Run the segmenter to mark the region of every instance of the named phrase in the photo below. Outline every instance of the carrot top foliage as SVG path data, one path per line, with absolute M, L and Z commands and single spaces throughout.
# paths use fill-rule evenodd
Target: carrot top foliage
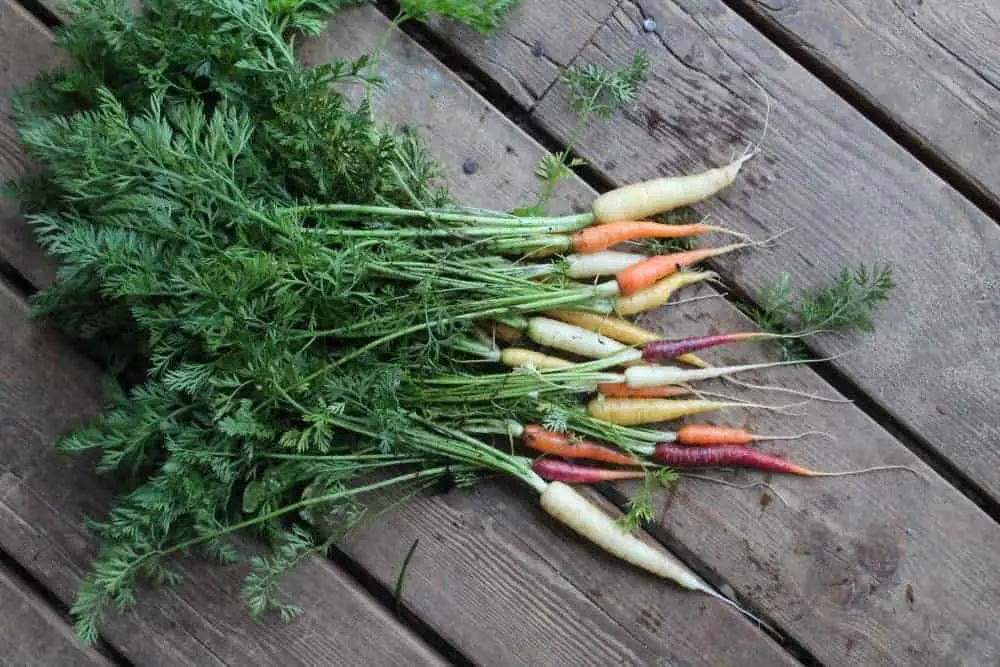
M 434 184 L 438 169 L 415 134 L 375 123 L 367 104 L 351 105 L 345 93 L 350 85 L 379 85 L 368 56 L 305 68 L 294 58 L 297 39 L 322 31 L 329 16 L 349 2 L 294 1 L 148 0 L 141 15 L 112 0 L 79 0 L 67 9 L 70 20 L 57 37 L 72 64 L 39 76 L 14 99 L 19 137 L 40 171 L 12 187 L 41 244 L 60 261 L 58 279 L 34 299 L 35 313 L 91 347 L 113 374 L 106 412 L 60 441 L 62 452 L 99 451 L 99 470 L 125 477 L 121 495 L 106 519 L 91 526 L 104 546 L 72 609 L 81 638 L 93 642 L 104 610 L 132 603 L 138 578 L 167 583 L 179 576 L 163 562 L 168 554 L 196 548 L 227 563 L 238 556 L 228 536 L 239 526 L 269 541 L 273 554 L 254 560 L 243 592 L 252 611 L 295 609 L 271 595 L 278 573 L 356 525 L 365 511 L 355 492 L 360 475 L 386 468 L 398 484 L 467 483 L 482 469 L 527 473 L 514 458 L 484 453 L 444 427 L 423 423 L 397 392 L 409 369 L 447 366 L 446 350 L 468 338 L 474 314 L 565 295 L 558 284 L 535 286 L 510 267 L 484 259 L 468 239 L 398 235 L 400 220 L 363 211 L 318 214 L 311 207 L 330 204 L 426 209 L 452 205 L 449 193 Z M 511 2 L 480 4 L 412 1 L 406 9 L 418 19 L 438 14 L 482 28 L 493 26 Z M 442 227 L 450 223 L 429 217 L 406 227 Z M 392 345 L 360 346 L 392 336 Z M 366 241 L 350 235 L 359 230 L 371 232 Z

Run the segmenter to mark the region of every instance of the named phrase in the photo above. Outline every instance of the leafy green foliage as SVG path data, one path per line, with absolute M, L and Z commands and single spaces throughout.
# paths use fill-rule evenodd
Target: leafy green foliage
M 869 266 L 861 262 L 855 269 L 843 268 L 829 285 L 810 291 L 796 293 L 788 272 L 760 293 L 759 306 L 745 305 L 740 307 L 762 330 L 775 333 L 786 333 L 823 330 L 842 331 L 856 329 L 864 331 L 874 331 L 872 313 L 877 306 L 888 299 L 895 286 L 892 266 L 888 264 Z M 787 358 L 805 358 L 805 349 L 798 339 L 777 340 Z
M 464 24 L 483 34 L 492 34 L 503 22 L 511 10 L 521 2 L 518 0 L 399 0 L 400 12 L 407 19 L 424 21 L 435 15 Z
M 641 50 L 633 58 L 629 65 L 616 69 L 609 69 L 600 65 L 592 64 L 568 68 L 561 74 L 560 81 L 567 86 L 570 94 L 570 107 L 579 117 L 567 140 L 565 148 L 557 154 L 543 156 L 535 172 L 543 181 L 543 187 L 535 206 L 516 210 L 517 215 L 542 215 L 560 182 L 570 177 L 574 169 L 587 165 L 586 160 L 572 155 L 572 149 L 593 114 L 606 120 L 619 108 L 634 101 L 648 70 L 648 56 Z
M 433 184 L 440 171 L 414 132 L 376 124 L 367 105 L 349 105 L 341 86 L 379 83 L 367 73 L 370 57 L 304 68 L 294 58 L 294 36 L 318 33 L 341 2 L 194 0 L 151 0 L 140 15 L 112 0 L 77 0 L 58 38 L 73 64 L 39 77 L 14 98 L 19 137 L 41 172 L 13 186 L 39 241 L 61 264 L 57 281 L 34 299 L 35 313 L 102 352 L 120 383 L 102 414 L 58 443 L 63 453 L 98 452 L 98 471 L 119 477 L 121 495 L 106 519 L 90 523 L 103 547 L 71 610 L 81 638 L 93 642 L 106 609 L 122 610 L 133 602 L 139 579 L 166 584 L 179 579 L 165 559 L 194 550 L 225 563 L 241 558 L 230 536 L 246 529 L 266 539 L 272 553 L 253 557 L 242 595 L 252 610 L 293 614 L 294 608 L 273 595 L 279 574 L 356 526 L 365 513 L 357 481 L 382 468 L 409 465 L 386 484 L 418 480 L 472 484 L 478 466 L 503 470 L 510 458 L 482 459 L 476 445 L 414 426 L 412 410 L 397 395 L 406 368 L 438 369 L 451 339 L 468 335 L 474 316 L 520 284 L 526 304 L 558 287 L 538 288 L 511 267 L 484 268 L 469 241 L 398 234 L 399 224 L 370 214 L 319 214 L 315 207 L 330 204 L 440 209 L 451 204 L 447 191 Z M 413 5 L 484 25 L 498 19 L 499 5 Z M 368 229 L 375 240 L 358 242 L 349 233 Z M 396 346 L 359 346 L 391 337 Z
M 596 64 L 588 64 L 570 68 L 561 75 L 561 81 L 569 88 L 571 109 L 585 117 L 595 114 L 602 118 L 607 119 L 619 108 L 634 101 L 640 85 L 645 79 L 649 64 L 648 57 L 644 51 L 638 51 L 628 65 L 622 68 L 612 69 Z
M 642 479 L 629 499 L 628 510 L 618 521 L 619 525 L 626 531 L 631 532 L 655 520 L 655 513 L 652 505 L 654 493 L 658 488 L 668 486 L 674 483 L 678 477 L 676 471 L 664 468 L 649 472 Z

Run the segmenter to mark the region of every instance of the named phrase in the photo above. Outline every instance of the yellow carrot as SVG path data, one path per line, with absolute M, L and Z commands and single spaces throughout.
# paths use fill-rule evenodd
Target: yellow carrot
M 619 296 L 616 301 L 616 311 L 622 315 L 631 315 L 654 309 L 665 305 L 677 290 L 689 285 L 716 278 L 718 274 L 712 271 L 680 271 L 666 277 L 647 288 L 638 291 L 628 296 Z
M 500 356 L 501 363 L 509 367 L 516 368 L 530 366 L 539 370 L 543 370 L 565 368 L 573 365 L 571 361 L 524 348 L 509 347 L 502 350 Z
M 566 309 L 554 309 L 546 312 L 547 316 L 599 333 L 629 345 L 638 345 L 660 340 L 663 336 L 640 327 L 622 318 L 585 311 Z
M 746 407 L 746 404 L 692 399 L 658 399 L 612 398 L 599 396 L 588 403 L 587 410 L 591 416 L 611 423 L 622 425 L 635 425 L 669 421 L 692 415 L 730 407 Z

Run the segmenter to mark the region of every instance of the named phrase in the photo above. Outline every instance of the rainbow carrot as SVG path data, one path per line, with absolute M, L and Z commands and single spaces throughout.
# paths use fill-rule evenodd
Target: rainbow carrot
M 565 458 L 583 459 L 621 465 L 634 465 L 639 462 L 636 458 L 613 448 L 590 441 L 584 440 L 572 440 L 566 434 L 548 430 L 539 425 L 529 424 L 523 427 L 522 439 L 526 446 L 539 452 Z
M 615 278 L 619 288 L 620 295 L 625 296 L 631 295 L 684 268 L 693 264 L 740 249 L 755 245 L 753 242 L 743 242 L 715 248 L 707 248 L 678 252 L 665 255 L 654 256 L 638 264 L 631 266 L 616 274 Z
M 665 466 L 677 468 L 738 467 L 810 477 L 828 477 L 852 475 L 885 470 L 905 470 L 920 475 L 915 470 L 906 466 L 876 466 L 859 470 L 840 472 L 825 472 L 815 471 L 802 467 L 776 455 L 737 445 L 727 445 L 707 447 L 686 447 L 662 442 L 655 447 L 652 456 L 653 460 Z
M 576 232 L 572 237 L 572 244 L 575 251 L 581 253 L 592 253 L 601 251 L 623 242 L 646 238 L 678 238 L 698 235 L 711 232 L 723 233 L 746 238 L 743 234 L 718 227 L 701 223 L 691 224 L 667 224 L 641 220 L 627 220 L 589 227 Z
M 692 389 L 683 386 L 669 385 L 655 387 L 631 388 L 625 382 L 606 382 L 598 384 L 597 391 L 606 397 L 625 398 L 674 398 L 694 393 Z
M 675 358 L 682 355 L 730 343 L 758 339 L 767 339 L 797 337 L 793 335 L 764 332 L 739 332 L 737 333 L 694 336 L 670 340 L 659 340 L 647 343 L 643 348 L 642 358 L 647 361 L 657 361 Z
M 580 465 L 548 458 L 536 458 L 532 465 L 532 470 L 546 481 L 573 484 L 592 484 L 604 481 L 611 481 L 635 479 L 642 479 L 646 473 L 640 469 L 636 470 L 608 469 Z
M 674 443 L 683 445 L 705 447 L 731 445 L 747 445 L 760 441 L 793 440 L 802 438 L 811 435 L 822 435 L 832 439 L 831 434 L 821 431 L 813 430 L 793 435 L 775 436 L 754 434 L 745 429 L 707 424 L 688 424 L 679 428 L 674 435 Z

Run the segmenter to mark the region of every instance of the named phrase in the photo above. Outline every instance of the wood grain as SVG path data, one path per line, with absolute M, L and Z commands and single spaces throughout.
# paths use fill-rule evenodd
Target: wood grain
M 11 114 L 9 99 L 12 92 L 32 79 L 39 73 L 57 66 L 63 59 L 52 45 L 52 36 L 34 17 L 14 2 L 4 0 L 0 5 L 0 182 L 5 182 L 26 172 L 30 167 L 18 141 Z M 0 196 L 0 255 L 31 282 L 38 284 L 53 280 L 55 264 L 47 258 L 35 241 L 29 227 L 20 216 L 15 202 Z
M 754 297 L 787 270 L 800 288 L 827 283 L 842 266 L 887 261 L 894 263 L 898 286 L 889 302 L 877 311 L 875 335 L 815 338 L 816 348 L 822 355 L 853 351 L 833 364 L 887 412 L 917 434 L 997 499 L 1000 494 L 1000 346 L 983 343 L 994 339 L 1000 318 L 997 277 L 1000 273 L 1000 228 L 717 0 L 662 1 L 622 5 L 580 57 L 585 62 L 623 63 L 639 48 L 647 49 L 652 61 L 649 78 L 636 104 L 618 114 L 608 125 L 596 124 L 578 145 L 580 153 L 611 181 L 620 184 L 660 175 L 690 172 L 723 163 L 760 135 L 764 100 L 746 73 L 752 73 L 773 100 L 770 128 L 761 156 L 748 163 L 736 185 L 696 208 L 719 222 L 762 239 L 791 228 L 775 250 L 739 253 L 715 262 L 731 282 Z M 534 116 L 547 129 L 565 139 L 572 121 L 563 89 L 557 86 L 539 105 Z M 643 13 L 658 16 L 661 32 L 638 35 L 632 27 Z
M 1000 203 L 1000 166 L 991 149 L 1000 142 L 1000 5 L 990 0 L 838 0 L 832 3 L 795 0 L 759 2 L 746 2 L 747 9 L 787 39 L 806 50 L 913 135 L 923 145 L 985 191 L 995 204 Z
M 998 649 L 982 599 L 997 596 L 997 580 L 979 579 L 1000 537 L 995 524 L 854 406 L 816 403 L 799 419 L 758 411 L 734 411 L 710 416 L 710 420 L 749 426 L 761 433 L 790 433 L 813 427 L 836 434 L 836 444 L 819 438 L 767 448 L 789 454 L 806 464 L 823 470 L 847 470 L 885 463 L 915 466 L 924 478 L 902 472 L 824 480 L 771 480 L 787 506 L 771 492 L 730 490 L 711 483 L 690 481 L 674 493 L 661 495 L 664 536 L 695 557 L 779 623 L 783 629 L 827 664 L 988 664 Z M 627 597 L 614 594 L 632 574 L 609 560 L 597 580 L 586 558 L 587 546 L 568 540 L 581 552 L 550 540 L 550 522 L 518 523 L 503 532 L 513 502 L 500 491 L 485 486 L 478 495 L 502 506 L 503 512 L 476 507 L 473 515 L 412 504 L 385 518 L 391 529 L 361 533 L 348 543 L 349 552 L 384 581 L 392 581 L 406 550 L 418 536 L 421 542 L 411 567 L 414 581 L 426 580 L 464 597 L 468 580 L 480 576 L 468 538 L 441 530 L 440 525 L 458 520 L 463 531 L 495 531 L 511 542 L 511 534 L 547 559 L 568 582 L 594 582 L 583 588 L 610 616 L 632 618 L 631 630 L 675 624 L 662 594 L 647 597 L 645 586 L 632 589 Z M 649 326 L 680 336 L 746 328 L 748 323 L 718 299 L 660 311 L 645 318 Z M 830 396 L 832 390 L 806 368 L 753 375 L 749 379 Z M 448 138 L 456 131 L 453 113 L 446 122 L 425 124 L 433 149 L 452 157 L 463 145 Z M 474 181 L 458 180 L 472 201 L 485 205 L 522 203 L 534 190 L 509 203 L 512 193 L 478 189 Z M 741 346 L 705 355 L 719 363 L 739 363 L 771 357 L 762 347 Z M 460 613 L 461 609 L 438 610 L 441 600 L 417 587 L 407 599 L 426 618 Z M 415 91 L 397 101 L 389 88 L 379 101 L 388 114 L 407 114 Z M 589 201 L 594 193 L 574 179 L 562 194 L 574 202 Z M 517 150 L 524 171 L 538 159 L 524 148 Z M 793 400 L 779 394 L 756 396 L 773 404 Z M 407 70 L 397 68 L 391 81 L 413 81 Z M 739 474 L 725 479 L 746 484 L 761 477 Z M 463 603 L 468 614 L 482 605 L 473 598 Z M 725 631 L 714 625 L 704 644 Z M 732 387 L 718 384 L 712 388 L 732 392 Z M 990 546 L 978 546 L 981 534 Z M 571 207 L 556 203 L 556 211 Z
M 573 61 L 595 32 L 607 19 L 617 3 L 598 0 L 584 0 L 577 2 L 552 3 L 547 0 L 523 0 L 510 13 L 502 29 L 490 36 L 485 36 L 467 27 L 436 18 L 428 22 L 428 28 L 486 75 L 496 81 L 523 108 L 530 109 L 556 81 L 565 67 Z
M 96 544 L 84 527 L 86 517 L 102 518 L 112 501 L 108 481 L 97 478 L 88 459 L 56 454 L 53 439 L 95 413 L 100 405 L 97 370 L 50 333 L 27 321 L 25 305 L 0 287 L 0 404 L 4 405 L 0 425 L 0 547 L 66 604 L 70 604 L 96 553 Z M 198 664 L 311 665 L 345 664 L 438 665 L 443 661 L 342 572 L 321 558 L 310 558 L 282 580 L 282 594 L 302 605 L 304 614 L 287 624 L 271 616 L 252 620 L 238 594 L 244 568 L 224 568 L 201 562 L 182 564 L 187 583 L 176 588 L 142 592 L 138 605 L 123 616 L 109 616 L 103 636 L 135 664 L 154 665 Z M 251 554 L 255 547 L 243 541 L 242 550 Z
M 0 652 L 0 667 L 19 667 L 40 664 L 53 667 L 74 667 L 83 665 L 110 666 L 110 662 L 96 651 L 79 643 L 66 621 L 12 572 L 0 565 L 0 635 L 3 639 L 3 648 Z
M 791 658 L 734 611 L 631 570 L 578 541 L 546 518 L 529 492 L 496 481 L 473 490 L 412 499 L 345 541 L 343 550 L 390 589 L 395 585 L 401 563 L 415 539 L 419 544 L 408 568 L 402 601 L 474 662 L 493 665 L 638 664 L 724 665 L 729 664 L 791 664 Z M 531 172 L 544 151 L 410 39 L 398 33 L 388 42 L 380 68 L 389 84 L 377 93 L 375 108 L 388 123 L 416 118 L 432 153 L 448 168 L 448 187 L 464 201 L 503 208 L 533 200 L 541 185 Z M 373 46 L 388 22 L 370 7 L 347 11 L 322 37 L 305 44 L 300 54 L 307 64 L 356 55 Z M 593 194 L 579 181 L 572 182 L 553 205 L 565 209 L 584 207 Z M 475 174 L 466 174 L 460 167 L 471 155 L 480 165 Z M 721 632 L 731 639 L 724 646 L 710 640 Z

